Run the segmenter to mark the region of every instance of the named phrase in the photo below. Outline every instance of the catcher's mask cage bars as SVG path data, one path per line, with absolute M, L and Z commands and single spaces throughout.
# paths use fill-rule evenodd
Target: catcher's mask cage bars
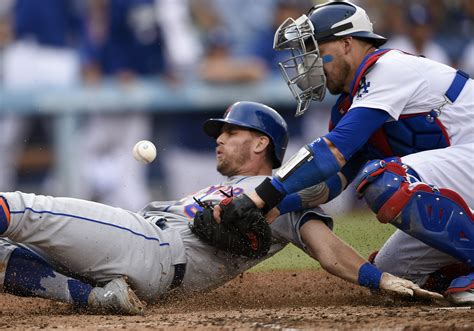
M 273 46 L 275 50 L 290 50 L 291 56 L 289 59 L 278 64 L 282 75 L 297 103 L 296 117 L 303 115 L 309 107 L 312 100 L 323 101 L 326 90 L 326 79 L 323 69 L 323 63 L 320 54 L 317 41 L 314 35 L 314 28 L 312 23 L 306 15 L 303 15 L 296 20 L 289 18 L 282 23 L 275 34 L 274 42 Z M 304 88 L 311 80 L 310 76 L 315 75 L 319 76 L 319 83 L 315 85 Z

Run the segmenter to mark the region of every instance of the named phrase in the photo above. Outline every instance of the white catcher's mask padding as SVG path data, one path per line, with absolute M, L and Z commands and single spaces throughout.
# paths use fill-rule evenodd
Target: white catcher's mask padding
M 319 49 L 316 41 L 313 36 L 314 29 L 311 22 L 305 14 L 295 21 L 291 18 L 287 19 L 277 30 L 274 41 L 274 49 L 279 50 L 290 50 L 292 55 L 289 59 L 279 64 L 283 77 L 289 87 L 291 92 L 297 101 L 297 110 L 294 116 L 301 116 L 309 107 L 311 100 L 323 100 L 326 89 L 326 78 L 323 69 L 323 61 L 319 53 Z
M 297 71 L 301 78 L 296 81 L 296 84 L 300 90 L 305 91 L 314 92 L 314 96 L 318 99 L 322 100 L 324 98 L 326 85 L 326 79 L 323 70 L 323 62 L 322 58 L 314 54 L 309 54 L 302 58 L 302 63 L 299 63 L 297 67 Z

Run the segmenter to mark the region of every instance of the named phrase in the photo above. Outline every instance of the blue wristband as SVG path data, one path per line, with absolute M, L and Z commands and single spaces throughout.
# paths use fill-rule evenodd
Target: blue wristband
M 278 206 L 277 206 L 279 210 L 281 215 L 291 212 L 296 211 L 301 211 L 303 208 L 301 199 L 298 193 L 293 193 L 288 195 L 282 200 Z
M 329 194 L 327 202 L 328 201 L 330 201 L 336 197 L 341 193 L 343 188 L 342 186 L 342 182 L 338 174 L 336 174 L 331 177 L 325 181 L 326 184 L 329 190 Z
M 358 281 L 359 285 L 370 288 L 375 289 L 379 289 L 380 281 L 382 276 L 382 272 L 372 264 L 368 262 L 367 262 L 360 267 Z

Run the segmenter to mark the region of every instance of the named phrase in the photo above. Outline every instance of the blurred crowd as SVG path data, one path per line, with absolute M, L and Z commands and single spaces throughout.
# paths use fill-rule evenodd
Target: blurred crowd
M 300 0 L 14 0 L 1 0 L 0 5 L 0 89 L 42 89 L 101 84 L 105 79 L 116 81 L 124 90 L 142 77 L 159 78 L 177 89 L 190 80 L 198 80 L 208 84 L 230 84 L 260 81 L 279 73 L 277 62 L 286 55 L 272 51 L 274 30 L 288 17 L 296 18 L 320 1 Z M 162 194 L 174 198 L 207 184 L 216 177 L 212 152 L 213 144 L 200 132 L 201 124 L 210 113 L 162 117 L 155 112 L 132 111 L 112 113 L 95 113 L 82 116 L 80 128 L 80 143 L 77 148 L 81 189 L 76 196 L 133 209 L 139 209 L 150 199 Z M 373 22 L 376 32 L 390 38 L 387 46 L 430 58 L 454 66 L 474 75 L 474 41 L 473 32 L 474 0 L 362 0 L 354 2 L 366 9 Z M 0 108 L 0 190 L 5 191 L 14 190 L 37 168 L 46 171 L 35 191 L 39 193 L 55 194 L 54 155 L 51 155 L 54 130 L 51 117 L 2 114 Z M 165 186 L 157 193 L 149 184 L 150 170 L 132 159 L 129 154 L 135 142 L 143 139 L 166 141 L 166 151 L 159 156 L 158 173 Z M 314 138 L 315 127 L 325 131 L 328 113 L 310 111 L 303 119 L 293 119 L 291 112 L 285 110 L 284 117 L 290 122 L 293 145 L 300 146 L 302 142 Z

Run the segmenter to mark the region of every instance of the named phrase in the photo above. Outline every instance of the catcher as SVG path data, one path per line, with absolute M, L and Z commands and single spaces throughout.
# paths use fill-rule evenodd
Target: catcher
M 230 198 L 252 190 L 282 162 L 288 140 L 286 123 L 276 111 L 262 104 L 251 102 L 238 102 L 229 107 L 223 119 L 209 119 L 204 126 L 205 132 L 216 139 L 217 170 L 229 178 L 221 184 L 207 187 L 178 201 L 166 202 L 153 202 L 137 213 L 88 201 L 66 198 L 56 198 L 18 192 L 2 193 L 0 202 L 0 234 L 7 239 L 1 247 L 0 256 L 6 267 L 1 278 L 6 292 L 19 295 L 39 296 L 101 309 L 106 312 L 129 314 L 143 313 L 144 306 L 141 301 L 157 303 L 162 295 L 178 288 L 182 291 L 202 291 L 218 287 L 281 249 L 290 242 L 307 251 L 329 272 L 349 281 L 360 285 L 406 295 L 416 295 L 437 298 L 441 296 L 422 290 L 412 282 L 378 271 L 331 232 L 331 219 L 318 208 L 285 215 L 269 226 L 258 211 L 236 227 L 216 223 L 212 217 L 212 206 L 226 197 Z M 312 246 L 304 246 L 311 239 Z

